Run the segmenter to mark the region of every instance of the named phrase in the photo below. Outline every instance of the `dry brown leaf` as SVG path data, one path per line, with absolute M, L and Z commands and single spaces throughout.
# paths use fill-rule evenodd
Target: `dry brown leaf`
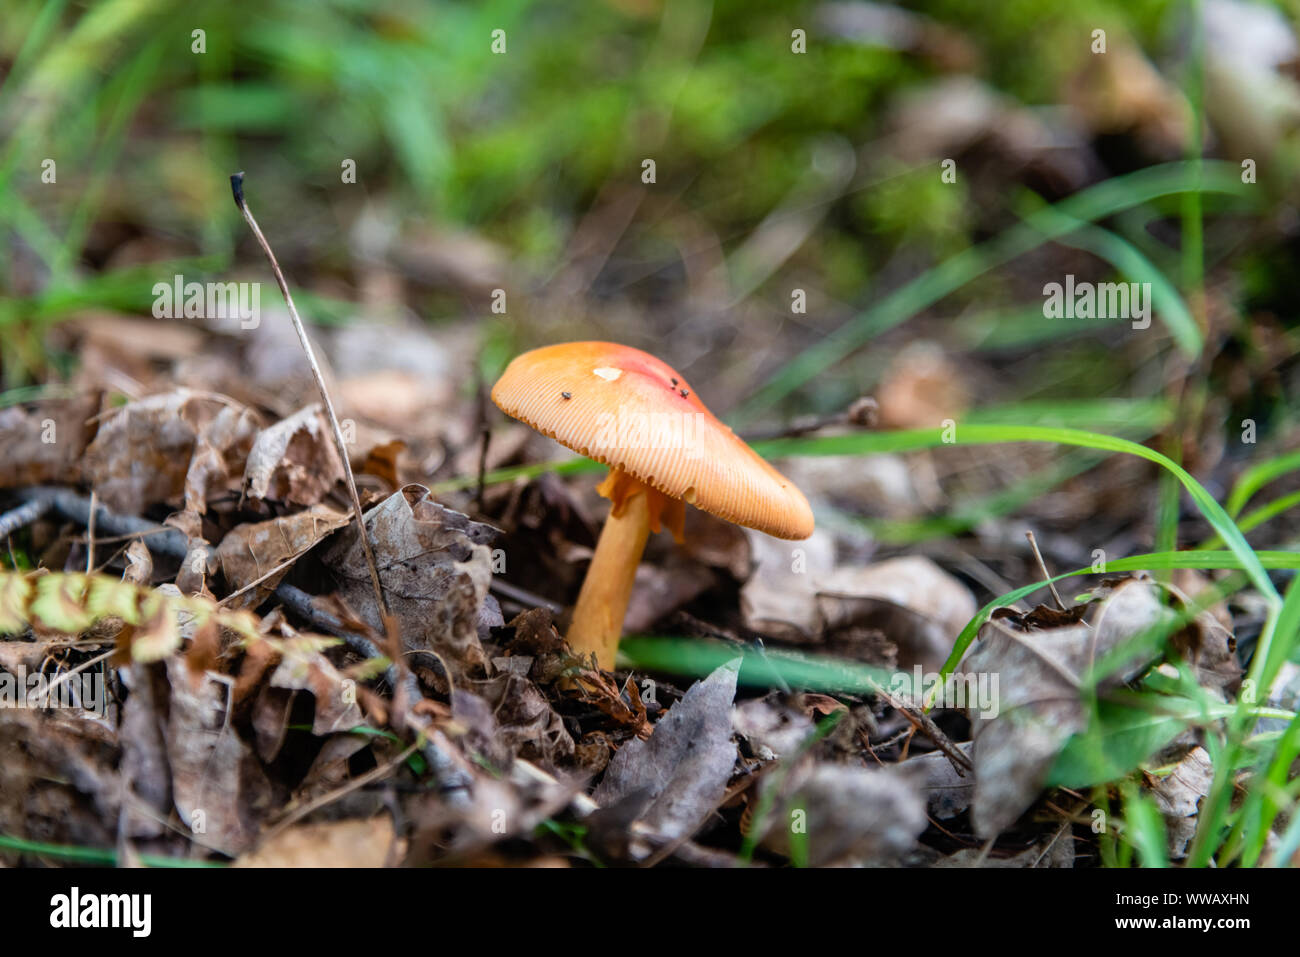
M 473 682 L 472 687 L 486 707 L 495 728 L 494 737 L 508 750 L 528 760 L 539 760 L 547 764 L 554 764 L 557 757 L 567 757 L 573 754 L 574 742 L 564 726 L 563 720 L 528 677 L 511 674 L 503 674 L 487 680 Z M 453 713 L 460 718 L 458 699 L 461 694 L 458 688 L 453 694 Z
M 738 659 L 716 669 L 709 677 L 693 684 L 680 701 L 671 707 L 647 740 L 634 739 L 623 746 L 611 761 L 593 798 L 605 808 L 627 800 L 638 807 L 633 813 L 658 832 L 673 837 L 689 836 L 699 829 L 722 800 L 737 754 L 732 738 L 730 717 L 739 668 Z
M 789 856 L 794 834 L 807 844 L 807 864 L 814 867 L 866 863 L 891 863 L 914 846 L 916 837 L 926 828 L 925 802 L 916 783 L 916 773 L 901 769 L 880 770 L 854 766 L 806 762 L 790 770 L 789 776 L 768 775 L 762 787 L 774 796 L 774 810 L 764 821 L 753 823 L 764 829 L 760 840 L 765 847 Z
M 365 519 L 386 600 L 397 623 L 406 650 L 431 650 L 441 657 L 459 684 L 465 673 L 482 667 L 486 661 L 479 639 L 477 621 L 492 576 L 490 544 L 497 531 L 433 501 L 424 487 L 410 484 L 367 511 Z M 365 558 L 354 528 L 350 527 L 327 553 L 326 563 L 339 576 L 341 596 L 375 632 L 384 633 Z
M 308 506 L 318 504 L 343 477 L 343 469 L 337 450 L 333 433 L 318 403 L 304 408 L 260 432 L 248 454 L 244 475 L 244 490 L 250 498 L 261 500 L 268 499 L 295 505 Z
M 315 822 L 298 824 L 279 833 L 253 851 L 240 856 L 232 866 L 242 868 L 312 868 L 379 867 L 386 863 L 396 837 L 390 817 L 379 816 L 368 820 L 350 820 Z
M 239 525 L 226 534 L 216 552 L 217 560 L 227 583 L 233 591 L 242 589 L 277 567 L 304 554 L 332 532 L 351 521 L 348 514 L 323 504 L 318 504 L 299 512 L 261 522 Z M 228 603 L 231 608 L 253 608 L 263 603 L 272 593 L 289 569 L 287 565 L 283 570 L 273 575 L 261 584 Z
M 1168 849 L 1171 861 L 1186 858 L 1187 847 L 1196 830 L 1201 799 L 1207 795 L 1213 780 L 1214 770 L 1208 752 L 1198 745 L 1190 751 L 1170 772 L 1157 780 L 1151 789 L 1152 797 L 1165 820 Z
M 165 663 L 170 690 L 168 719 L 164 731 L 175 805 L 185 826 L 193 833 L 197 842 L 233 856 L 247 850 L 253 843 L 271 804 L 271 785 L 252 750 L 227 721 L 230 688 L 226 683 L 208 679 L 193 687 L 185 661 L 173 655 Z
M 978 645 L 961 666 L 965 674 L 990 675 L 989 687 L 997 687 L 997 702 L 992 714 L 970 706 L 976 778 L 972 818 L 979 837 L 991 838 L 1013 823 L 1038 795 L 1055 758 L 1070 736 L 1086 728 L 1087 712 L 1079 690 L 1079 679 L 1090 667 L 1118 645 L 1165 620 L 1171 614 L 1161 600 L 1159 588 L 1149 580 L 1127 579 L 1093 591 L 1099 598 L 1083 608 L 1083 621 L 1057 623 L 1063 614 L 1047 608 L 1039 613 L 1053 622 L 1047 627 L 1039 627 L 1029 617 L 1008 614 L 991 619 L 980 629 Z M 1111 675 L 1100 687 L 1109 687 L 1138 675 L 1148 662 L 1136 655 Z
M 95 395 L 65 400 L 50 400 L 27 406 L 12 406 L 0 409 L 0 449 L 4 450 L 0 468 L 0 488 L 48 483 L 73 484 L 80 478 L 79 460 L 95 432 L 95 423 L 90 421 L 99 409 L 99 397 Z
M 328 640 L 308 635 L 300 635 L 277 642 L 281 655 L 280 662 L 269 682 L 271 687 L 296 691 L 309 691 L 315 699 L 315 710 L 312 733 L 319 736 L 350 730 L 364 722 L 364 717 L 357 703 L 356 682 L 341 675 L 320 650 Z
M 260 423 L 255 412 L 224 398 L 181 389 L 135 401 L 108 414 L 81 461 L 84 480 L 112 510 L 135 516 L 158 502 L 178 506 L 199 515 L 205 512 L 209 495 L 229 489 L 232 479 L 242 473 L 245 460 Z

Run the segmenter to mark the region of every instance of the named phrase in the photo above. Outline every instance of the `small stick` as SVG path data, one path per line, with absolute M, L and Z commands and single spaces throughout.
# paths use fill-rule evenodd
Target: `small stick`
M 87 527 L 87 541 L 86 574 L 91 574 L 94 569 L 93 560 L 95 544 L 95 518 L 97 494 L 92 487 L 90 498 L 89 519 Z
M 494 577 L 489 586 L 491 591 L 528 608 L 543 607 L 555 614 L 563 613 L 564 607 L 537 594 Z
M 489 429 L 485 424 L 481 430 L 478 463 L 476 501 L 478 510 L 481 514 L 485 514 L 485 482 L 486 468 L 491 434 Z
M 230 176 L 234 200 L 269 261 L 312 373 L 333 431 L 359 529 L 359 536 L 367 563 L 381 616 L 388 613 L 375 561 L 364 522 L 362 509 L 344 437 L 321 371 L 294 303 L 286 281 L 272 250 L 246 203 L 243 192 L 243 171 Z
M 785 426 L 766 430 L 754 430 L 743 433 L 741 437 L 747 442 L 764 441 L 804 436 L 834 426 L 849 426 L 861 429 L 871 429 L 875 427 L 878 410 L 878 405 L 874 397 L 862 396 L 855 400 L 844 410 L 826 415 L 805 417 Z
M 964 777 L 966 771 L 973 771 L 973 761 L 963 752 L 942 732 L 931 718 L 921 710 L 912 707 L 892 694 L 876 682 L 871 682 L 874 686 L 875 693 L 881 696 L 889 705 L 893 707 L 917 730 L 924 732 L 945 756 L 960 776 Z
M 1059 609 L 1063 612 L 1067 610 L 1054 584 L 1051 580 L 1052 577 L 1047 567 L 1037 544 L 1033 530 L 1027 530 L 1026 536 L 1031 546 L 1043 576 Z
M 0 514 L 0 537 L 7 538 L 15 532 L 37 520 L 53 509 L 54 504 L 51 500 L 42 498 L 34 498 L 11 510 Z

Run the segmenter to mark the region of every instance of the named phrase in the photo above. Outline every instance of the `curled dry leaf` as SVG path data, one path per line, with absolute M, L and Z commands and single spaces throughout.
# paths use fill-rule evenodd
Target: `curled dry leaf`
M 1209 791 L 1213 779 L 1214 771 L 1209 755 L 1204 748 L 1197 746 L 1190 751 L 1170 772 L 1157 780 L 1151 790 L 1152 796 L 1165 820 L 1168 849 L 1171 860 L 1180 860 L 1186 857 L 1187 848 L 1196 831 L 1200 801 Z
M 100 500 L 113 510 L 136 516 L 153 504 L 164 503 L 203 515 L 210 495 L 227 489 L 241 472 L 260 424 L 256 413 L 228 399 L 182 389 L 135 401 L 108 414 L 82 459 L 83 480 L 94 488 Z
M 152 578 L 153 568 L 153 560 L 148 548 L 143 541 L 136 539 L 129 544 L 125 552 L 126 566 L 123 575 L 123 580 L 132 584 L 148 586 Z
M 427 650 L 438 654 L 459 684 L 467 672 L 483 667 L 486 659 L 478 637 L 477 620 L 491 580 L 491 552 L 487 545 L 496 537 L 496 529 L 435 503 L 423 486 L 407 485 L 364 515 L 387 604 L 398 625 L 406 651 Z M 384 633 L 365 557 L 353 525 L 326 555 L 326 563 L 337 574 L 342 597 L 376 632 Z
M 173 656 L 164 662 L 170 688 L 168 718 L 164 730 L 175 807 L 199 843 L 235 856 L 251 847 L 271 803 L 271 785 L 254 753 L 227 721 L 230 690 L 229 684 L 209 678 L 193 686 L 184 660 Z
M 976 833 L 983 838 L 993 837 L 1014 822 L 1037 796 L 1057 755 L 1069 737 L 1087 727 L 1086 706 L 1080 695 L 1080 679 L 1093 664 L 1121 644 L 1167 619 L 1170 613 L 1160 599 L 1159 587 L 1147 580 L 1126 579 L 1111 587 L 1095 590 L 1096 601 L 1066 614 L 1045 608 L 1026 616 L 1007 614 L 992 619 L 981 628 L 978 645 L 962 666 L 967 674 L 991 676 L 987 686 L 995 690 L 995 707 L 968 708 L 972 723 L 976 777 L 973 812 Z M 1102 689 L 1130 679 L 1142 671 L 1148 661 L 1136 652 L 1101 684 Z
M 254 608 L 264 602 L 287 573 L 292 560 L 302 555 L 335 530 L 347 524 L 350 519 L 348 514 L 323 504 L 318 504 L 302 511 L 261 522 L 239 525 L 226 534 L 216 552 L 217 560 L 228 585 L 235 590 L 244 588 L 281 565 L 286 566 L 256 587 L 227 603 L 231 608 Z
M 338 640 L 302 634 L 273 643 L 281 655 L 280 663 L 270 678 L 270 687 L 299 691 L 308 690 L 316 700 L 312 733 L 319 736 L 348 730 L 364 723 L 364 717 L 357 703 L 355 680 L 343 677 L 321 652 L 323 648 L 337 644 Z
M 333 433 L 318 403 L 306 407 L 260 432 L 248 455 L 244 473 L 244 489 L 249 498 L 307 506 L 318 504 L 344 475 L 336 447 Z

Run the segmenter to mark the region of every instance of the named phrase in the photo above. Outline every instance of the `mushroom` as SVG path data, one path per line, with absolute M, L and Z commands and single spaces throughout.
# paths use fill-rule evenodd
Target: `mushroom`
M 807 539 L 815 523 L 809 504 L 800 491 L 709 412 L 685 378 L 661 360 L 638 349 L 607 342 L 571 342 L 537 349 L 515 357 L 492 389 L 491 397 L 501 410 L 582 455 L 609 466 L 609 474 L 596 490 L 613 503 L 576 603 L 567 637 L 571 648 L 580 655 L 594 654 L 599 667 L 612 670 L 635 572 L 650 533 L 666 526 L 680 545 L 687 503 L 721 518 L 784 539 Z

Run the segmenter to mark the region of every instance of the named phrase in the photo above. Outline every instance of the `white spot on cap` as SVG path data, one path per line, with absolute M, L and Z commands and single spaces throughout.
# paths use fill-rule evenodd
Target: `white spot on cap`
M 601 367 L 593 370 L 594 374 L 607 381 L 616 381 L 622 374 L 622 370 L 616 368 L 606 367 Z

